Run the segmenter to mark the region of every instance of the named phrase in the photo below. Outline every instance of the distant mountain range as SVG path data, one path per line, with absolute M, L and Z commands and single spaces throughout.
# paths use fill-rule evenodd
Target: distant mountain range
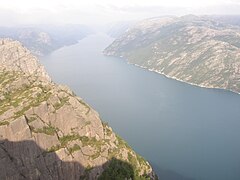
M 234 92 L 240 93 L 240 27 L 232 19 L 231 23 L 227 23 L 226 17 L 217 16 L 217 17 L 206 16 L 200 17 L 191 15 L 180 17 L 160 17 L 143 20 L 127 30 L 125 33 L 120 36 L 108 47 L 104 51 L 105 55 L 122 57 L 126 58 L 128 62 L 156 72 L 181 81 L 200 86 L 210 88 L 218 88 L 230 90 Z
M 48 54 L 53 51 L 64 46 L 69 45 L 76 43 L 81 39 L 92 32 L 90 29 L 85 26 L 81 25 L 63 25 L 59 26 L 47 25 L 42 26 L 38 25 L 40 26 L 35 26 L 13 27 L 0 27 L 0 38 L 11 38 L 15 40 L 17 40 L 21 42 L 33 53 L 40 56 Z

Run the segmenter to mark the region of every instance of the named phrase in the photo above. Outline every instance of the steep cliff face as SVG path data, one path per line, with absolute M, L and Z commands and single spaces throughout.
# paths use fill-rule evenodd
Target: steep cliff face
M 178 18 L 174 17 L 157 18 L 149 19 L 140 22 L 130 29 L 120 37 L 115 40 L 110 46 L 105 49 L 104 54 L 109 55 L 120 56 L 126 58 L 131 63 L 165 75 L 169 77 L 200 86 L 211 88 L 217 88 L 226 89 L 240 93 L 240 28 L 218 22 L 209 18 L 199 17 L 190 15 Z
M 156 177 L 149 163 L 134 152 L 121 138 L 116 135 L 108 125 L 100 120 L 98 113 L 94 110 L 80 98 L 75 96 L 73 92 L 67 87 L 55 84 L 51 80 L 44 69 L 35 57 L 30 54 L 20 43 L 9 39 L 2 39 L 0 42 L 0 145 L 0 179 L 103 179 L 109 178 L 117 172 L 121 178 L 144 179 L 155 179 Z
M 8 71 L 16 72 L 28 75 L 44 81 L 50 81 L 50 78 L 44 69 L 44 67 L 40 64 L 35 56 L 33 56 L 29 50 L 23 47 L 23 46 L 20 42 L 16 41 L 12 41 L 11 39 L 0 39 L 0 63 L 1 65 L 0 70 L 2 70 L 2 72 L 5 68 L 7 72 Z

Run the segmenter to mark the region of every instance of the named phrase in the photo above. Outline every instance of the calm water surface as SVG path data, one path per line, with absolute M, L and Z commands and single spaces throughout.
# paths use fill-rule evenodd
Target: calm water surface
M 62 48 L 41 59 L 42 62 L 55 82 L 68 85 L 82 98 L 99 112 L 103 120 L 109 122 L 110 126 L 119 134 L 140 154 L 150 161 L 162 180 L 240 180 L 240 95 L 225 91 L 200 88 L 166 78 L 160 75 L 128 64 L 122 59 L 102 55 L 102 50 L 114 40 L 103 34 L 96 34 L 87 37 L 75 45 Z

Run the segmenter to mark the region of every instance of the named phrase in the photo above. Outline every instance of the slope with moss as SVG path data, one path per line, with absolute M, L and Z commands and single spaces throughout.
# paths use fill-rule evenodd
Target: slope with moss
M 0 65 L 0 166 L 0 179 L 20 179 L 23 177 L 27 179 L 102 179 L 107 174 L 114 174 L 113 167 L 118 169 L 120 177 L 136 179 L 155 179 L 156 177 L 149 163 L 134 152 L 121 138 L 117 136 L 108 125 L 100 120 L 98 113 L 94 110 L 80 98 L 75 95 L 69 88 L 53 83 L 43 68 L 34 56 L 33 56 L 21 45 L 17 42 L 5 39 L 0 41 Z M 43 150 L 41 151 L 34 148 L 23 146 L 9 145 L 9 142 L 22 142 L 25 141 L 32 141 Z M 63 162 L 74 162 L 80 164 L 81 166 L 69 168 L 65 166 Z M 59 158 L 54 158 L 54 154 Z

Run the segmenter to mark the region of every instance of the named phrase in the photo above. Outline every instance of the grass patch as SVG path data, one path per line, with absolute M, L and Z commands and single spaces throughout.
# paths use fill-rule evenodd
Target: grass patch
M 60 98 L 60 103 L 56 103 L 53 105 L 56 111 L 57 110 L 61 108 L 61 107 L 69 101 L 69 97 L 65 97 L 61 99 Z
M 15 118 L 17 118 L 24 115 L 25 112 L 30 109 L 30 106 L 25 106 L 27 107 L 23 107 L 23 109 L 15 113 L 14 119 Z
M 81 149 L 79 145 L 75 144 L 74 145 L 74 146 L 68 149 L 71 154 L 76 151 L 80 150 Z
M 25 118 L 27 119 L 27 123 L 30 123 L 36 120 L 38 118 L 34 116 L 30 116 L 32 117 Z
M 59 139 L 60 142 L 62 146 L 66 146 L 68 143 L 69 142 L 79 139 L 80 136 L 78 135 L 68 135 L 64 136 L 60 138 Z
M 107 180 L 105 179 L 114 180 L 112 179 L 116 180 L 131 179 L 136 179 L 134 178 L 134 174 L 133 167 L 128 163 L 114 158 L 112 159 L 111 159 L 108 166 L 100 176 L 98 179 L 99 180 Z
M 120 148 L 124 148 L 131 149 L 131 148 L 127 143 L 127 142 L 122 139 L 119 135 L 116 135 L 116 137 L 118 141 L 118 147 Z
M 58 150 L 61 148 L 61 145 L 57 144 L 59 145 L 52 146 L 51 148 L 47 149 L 47 151 L 48 153 L 57 151 Z
M 86 113 L 86 115 L 90 112 L 90 108 L 89 105 L 88 105 L 82 100 L 80 100 L 78 101 L 88 109 Z
M 57 131 L 58 129 L 54 127 L 50 126 L 44 126 L 43 128 L 39 129 L 34 129 L 33 131 L 36 133 L 43 133 L 49 135 L 54 135 Z
M 11 124 L 7 121 L 1 121 L 0 124 L 0 126 L 8 125 Z

